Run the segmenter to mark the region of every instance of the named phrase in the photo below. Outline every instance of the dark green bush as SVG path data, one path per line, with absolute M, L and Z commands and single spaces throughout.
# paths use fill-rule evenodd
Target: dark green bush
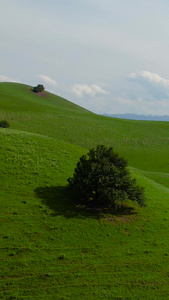
M 128 199 L 138 202 L 140 206 L 144 206 L 145 198 L 144 193 L 142 188 L 136 184 L 136 180 L 131 178 L 130 172 L 127 168 L 127 161 L 122 157 L 115 153 L 112 148 L 108 148 L 103 145 L 98 145 L 96 149 L 97 150 L 91 149 L 87 155 L 82 156 L 77 164 L 73 177 L 68 179 L 69 188 L 76 192 L 80 200 L 87 205 L 92 203 L 95 207 L 101 206 L 108 207 L 112 207 L 116 208 L 121 206 L 124 201 Z
M 5 128 L 9 128 L 9 123 L 7 121 L 3 120 L 1 121 L 0 122 L 0 127 Z
M 33 92 L 37 93 L 41 92 L 45 90 L 45 87 L 41 84 L 39 84 L 35 87 L 33 87 Z

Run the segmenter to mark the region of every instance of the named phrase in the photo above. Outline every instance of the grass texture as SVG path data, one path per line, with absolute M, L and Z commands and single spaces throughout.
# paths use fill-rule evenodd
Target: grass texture
M 1 206 L 0 213 L 1 239 L 0 260 L 1 264 L 0 275 L 0 299 L 132 299 L 169 299 L 169 244 L 168 237 L 169 215 L 169 186 L 168 182 L 169 166 L 168 160 L 169 146 L 169 122 L 156 122 L 121 120 L 96 115 L 64 99 L 46 92 L 39 94 L 34 94 L 29 86 L 12 83 L 0 83 L 0 120 L 5 119 L 11 124 L 9 129 L 0 128 L 0 151 L 1 155 L 0 190 L 0 200 Z M 113 147 L 128 160 L 132 174 L 145 189 L 147 207 L 141 208 L 129 202 L 127 207 L 121 211 L 106 213 L 80 207 L 66 189 L 67 178 L 72 175 L 77 162 L 80 156 L 87 153 L 89 148 L 101 143 Z

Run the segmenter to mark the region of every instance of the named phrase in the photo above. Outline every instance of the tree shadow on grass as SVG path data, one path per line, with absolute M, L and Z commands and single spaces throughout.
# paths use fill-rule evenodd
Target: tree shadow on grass
M 56 216 L 61 215 L 67 218 L 87 218 L 85 217 L 97 219 L 101 218 L 104 214 L 110 214 L 118 216 L 127 215 L 131 215 L 135 213 L 133 207 L 126 206 L 122 206 L 121 208 L 114 210 L 116 209 L 101 207 L 103 208 L 97 208 L 92 206 L 79 205 L 78 201 L 75 194 L 70 191 L 67 187 L 63 186 L 53 186 L 49 187 L 39 187 L 35 189 L 35 193 L 37 197 L 41 199 L 42 203 L 49 207 L 52 211 L 53 211 L 52 216 Z
M 35 193 L 37 197 L 41 199 L 42 203 L 46 205 L 53 211 L 52 216 L 56 216 L 61 215 L 67 218 L 72 218 L 76 217 L 82 218 L 87 217 L 98 218 L 98 213 L 95 211 L 84 209 L 84 207 L 83 206 L 78 204 L 77 200 L 75 195 L 71 192 L 64 186 L 53 186 L 49 187 L 39 187 L 35 189 Z

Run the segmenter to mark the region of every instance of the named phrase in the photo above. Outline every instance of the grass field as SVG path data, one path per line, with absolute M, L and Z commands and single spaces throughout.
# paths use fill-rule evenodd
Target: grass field
M 132 121 L 103 117 L 92 113 L 66 100 L 46 92 L 39 94 L 34 94 L 29 86 L 13 83 L 0 83 L 0 120 L 4 119 L 9 122 L 10 128 L 6 129 L 0 128 L 0 141 L 1 163 L 0 181 L 1 185 L 0 194 L 1 207 L 0 214 L 1 253 L 0 284 L 0 299 L 132 299 L 169 299 L 169 240 L 168 236 L 169 218 L 169 122 Z M 79 157 L 98 144 L 110 145 L 128 160 L 130 169 L 140 185 L 144 186 L 147 200 L 147 207 L 141 208 L 130 203 L 128 209 L 116 213 L 110 212 L 106 214 L 100 211 L 81 209 L 66 189 L 67 178 L 72 175 Z

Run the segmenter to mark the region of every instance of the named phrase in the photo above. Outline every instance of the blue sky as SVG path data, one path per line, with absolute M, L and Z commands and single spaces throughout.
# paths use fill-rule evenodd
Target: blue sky
M 41 82 L 46 89 L 90 110 L 99 114 L 108 113 L 129 113 L 158 115 L 169 114 L 169 30 L 169 2 L 165 0 L 124 0 L 61 0 L 35 0 L 0 0 L 0 81 L 16 81 L 34 86 Z

